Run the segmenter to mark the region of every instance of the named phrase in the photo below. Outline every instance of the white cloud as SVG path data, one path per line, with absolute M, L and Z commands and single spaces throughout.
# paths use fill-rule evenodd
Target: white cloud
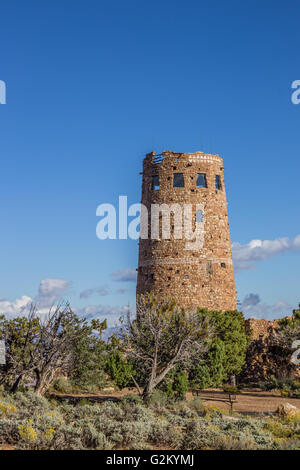
M 137 274 L 136 269 L 132 269 L 128 268 L 129 269 L 125 269 L 117 271 L 112 273 L 113 280 L 116 282 L 136 282 Z
M 258 294 L 254 294 L 250 293 L 245 298 L 243 302 L 244 307 L 256 306 L 256 305 L 260 303 L 260 297 Z
M 23 296 L 19 299 L 14 300 L 16 301 L 11 302 L 4 299 L 0 299 L 0 314 L 4 314 L 8 317 L 20 316 L 28 314 L 32 300 L 29 296 Z
M 245 318 L 256 318 L 267 319 L 271 320 L 289 315 L 291 315 L 293 307 L 288 303 L 282 300 L 278 301 L 274 304 L 270 304 L 262 303 L 259 294 L 248 294 L 244 299 L 241 305 L 241 310 L 243 311 Z
M 63 279 L 48 278 L 48 279 L 41 280 L 39 288 L 38 295 L 35 299 L 35 302 L 41 307 L 49 307 L 57 303 L 62 296 L 68 289 L 70 287 L 70 283 Z
M 71 284 L 67 281 L 63 279 L 48 278 L 41 280 L 37 296 L 33 298 L 24 295 L 19 299 L 13 301 L 9 301 L 0 297 L 0 314 L 4 314 L 9 318 L 19 316 L 28 315 L 32 303 L 37 305 L 38 315 L 43 315 L 48 313 L 50 308 L 59 302 L 62 296 L 69 288 Z M 89 305 L 83 308 L 78 308 L 74 307 L 74 312 L 81 316 L 84 316 L 88 319 L 97 318 L 101 319 L 108 318 L 110 324 L 114 326 L 121 316 L 127 312 L 129 308 L 128 305 L 120 306 L 100 305 Z M 80 296 L 85 299 L 96 292 L 100 295 L 106 295 L 115 292 L 104 285 L 94 289 L 88 289 L 82 292 Z M 114 291 L 120 293 L 125 293 L 126 289 L 118 289 Z
M 98 305 L 89 305 L 83 308 L 79 309 L 74 309 L 75 313 L 90 320 L 93 319 L 97 319 L 104 320 L 106 317 L 110 326 L 111 326 L 116 324 L 121 316 L 125 314 L 129 311 L 132 311 L 128 305 L 112 307 L 113 306 L 100 304 Z
M 100 286 L 100 287 L 88 289 L 85 290 L 80 293 L 80 298 L 87 298 L 96 293 L 101 296 L 106 296 L 110 293 L 110 289 L 108 287 L 104 286 Z
M 104 296 L 111 295 L 115 294 L 122 295 L 128 292 L 128 289 L 120 288 L 114 290 L 109 287 L 105 286 L 99 286 L 101 287 L 87 289 L 81 292 L 80 294 L 80 298 L 88 298 L 95 294 L 97 294 L 100 296 Z
M 69 286 L 69 285 L 68 281 L 61 279 L 49 278 L 47 279 L 41 280 L 39 290 L 39 295 L 44 296 L 50 296 L 56 293 L 58 293 L 66 290 Z
M 289 239 L 288 237 L 280 238 L 273 240 L 253 240 L 245 245 L 235 242 L 232 245 L 232 249 L 233 261 L 236 272 L 240 272 L 242 270 L 251 269 L 255 269 L 255 263 L 262 260 L 268 259 L 285 252 L 291 252 L 300 251 L 300 235 L 297 235 L 293 240 Z
M 10 301 L 0 298 L 0 314 L 4 314 L 8 317 L 22 316 L 28 314 L 32 303 L 36 304 L 38 309 L 38 314 L 43 314 L 48 313 L 50 307 L 56 304 L 60 300 L 62 296 L 70 286 L 70 283 L 62 279 L 47 279 L 41 280 L 37 296 L 32 299 L 31 297 L 25 295 L 20 298 L 13 301 Z

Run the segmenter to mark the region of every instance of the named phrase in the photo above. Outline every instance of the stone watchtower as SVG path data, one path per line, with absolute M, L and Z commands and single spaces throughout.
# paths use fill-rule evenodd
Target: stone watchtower
M 225 189 L 223 161 L 221 157 L 200 152 L 190 153 L 177 153 L 170 151 L 165 151 L 159 155 L 152 153 L 147 154 L 143 163 L 142 204 L 147 208 L 148 214 L 141 219 L 141 234 L 147 232 L 147 236 L 141 235 L 139 246 L 139 258 L 137 288 L 137 294 L 153 291 L 159 297 L 169 296 L 175 299 L 179 305 L 190 307 L 203 307 L 220 310 L 233 310 L 237 309 L 236 291 L 234 278 Z M 158 230 L 154 230 L 153 211 L 159 211 L 158 220 Z M 189 219 L 194 236 L 194 242 L 190 235 L 186 235 L 185 223 L 188 228 Z M 169 224 L 169 234 L 162 236 L 162 229 Z

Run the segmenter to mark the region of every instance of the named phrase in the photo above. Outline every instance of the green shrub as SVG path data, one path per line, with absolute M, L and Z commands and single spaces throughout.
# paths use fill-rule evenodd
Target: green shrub
M 114 381 L 118 388 L 122 389 L 129 385 L 132 381 L 132 376 L 134 373 L 132 364 L 127 362 L 124 358 L 122 353 L 118 350 L 112 350 L 109 354 L 106 362 L 105 369 L 108 374 L 109 374 L 110 378 Z
M 150 442 L 156 445 L 163 446 L 173 447 L 180 438 L 180 433 L 179 429 L 174 428 L 168 421 L 164 420 L 159 420 L 151 424 L 151 430 L 149 438 Z
M 237 394 L 241 393 L 241 390 L 239 388 L 232 386 L 228 384 L 226 384 L 225 386 L 224 384 L 223 390 L 224 392 L 232 394 Z
M 156 390 L 154 390 L 154 391 L 150 398 L 149 403 L 150 408 L 151 408 L 158 412 L 158 413 L 162 412 L 167 405 L 170 401 L 170 397 L 169 397 L 162 391 L 158 389 Z
M 129 403 L 138 404 L 142 404 L 142 399 L 139 395 L 133 394 L 126 394 L 128 395 L 124 395 L 121 400 L 121 404 L 125 404 L 124 405 Z
M 176 395 L 176 397 L 181 399 L 185 398 L 185 396 L 187 392 L 189 387 L 189 383 L 187 374 L 183 371 L 177 371 L 175 375 L 173 380 L 172 387 Z
M 104 433 L 100 432 L 98 432 L 92 424 L 88 423 L 83 427 L 82 431 L 81 440 L 84 447 L 84 448 L 93 449 L 109 450 L 113 448 L 113 444 L 107 439 Z
M 259 383 L 260 388 L 267 391 L 276 390 L 281 390 L 281 396 L 287 397 L 300 398 L 300 384 L 299 380 L 295 380 L 287 378 L 285 379 L 278 379 L 274 376 L 271 376 L 267 381 Z
M 62 377 L 58 377 L 54 382 L 52 386 L 52 389 L 57 392 L 64 393 L 70 393 L 73 391 L 73 387 L 72 385 L 66 378 Z
M 196 411 L 198 414 L 203 413 L 204 409 L 203 400 L 199 397 L 192 400 L 188 403 L 188 406 Z
M 191 407 L 186 405 L 187 404 L 178 403 L 174 408 L 174 409 L 178 415 L 184 418 L 193 418 L 198 417 L 198 413 L 192 408 Z
M 274 420 L 270 420 L 265 424 L 265 428 L 273 434 L 273 436 L 280 438 L 287 438 L 291 437 L 293 433 L 291 429 L 287 426 L 286 426 L 279 421 Z

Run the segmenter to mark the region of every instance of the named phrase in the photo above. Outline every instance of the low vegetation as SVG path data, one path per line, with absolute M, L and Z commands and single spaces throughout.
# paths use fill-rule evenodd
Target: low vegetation
M 29 316 L 10 319 L 0 316 L 0 338 L 6 341 L 6 364 L 0 367 L 0 446 L 10 446 L 16 449 L 149 449 L 153 448 L 190 450 L 199 449 L 300 449 L 300 416 L 256 419 L 237 416 L 225 416 L 222 410 L 204 406 L 200 398 L 185 402 L 186 391 L 191 388 L 219 387 L 228 393 L 240 393 L 234 380 L 243 367 L 248 342 L 243 315 L 238 312 L 217 312 L 200 309 L 192 313 L 177 307 L 171 299 L 158 300 L 151 294 L 140 297 L 137 307 L 137 316 L 134 320 L 129 315 L 122 319 L 122 330 L 105 342 L 102 337 L 107 321 L 94 320 L 90 322 L 75 315 L 69 305 L 59 306 L 41 319 L 33 305 Z M 77 405 L 57 401 L 59 394 L 69 395 L 86 392 L 121 390 L 127 387 L 136 388 L 138 395 L 128 395 L 119 402 L 90 403 L 85 397 Z M 299 398 L 299 382 L 288 379 L 283 381 L 273 377 L 260 386 L 266 390 L 279 389 L 283 396 Z M 292 349 L 291 343 L 299 333 L 299 319 L 282 323 L 280 340 L 287 351 Z
M 80 403 L 76 406 L 68 404 L 60 404 L 54 400 L 49 400 L 32 392 L 18 392 L 13 395 L 2 392 L 0 399 L 0 445 L 8 445 L 15 449 L 139 449 L 160 449 L 200 450 L 219 449 L 223 450 L 240 449 L 300 449 L 300 418 L 277 418 L 253 419 L 241 417 L 224 417 L 219 409 L 205 408 L 199 398 L 187 403 L 168 399 L 160 392 L 155 392 L 146 406 L 137 395 L 126 396 L 118 403 L 107 401 L 101 404 Z
M 300 398 L 300 380 L 287 379 L 287 378 L 283 379 L 279 379 L 273 376 L 266 381 L 259 384 L 261 389 L 267 391 L 276 390 L 280 391 L 282 397 L 287 397 L 296 398 Z

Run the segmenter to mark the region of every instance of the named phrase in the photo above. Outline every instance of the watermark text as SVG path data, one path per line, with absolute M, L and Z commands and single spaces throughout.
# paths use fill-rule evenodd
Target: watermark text
M 6 104 L 6 83 L 4 81 L 0 80 L 0 104 Z

